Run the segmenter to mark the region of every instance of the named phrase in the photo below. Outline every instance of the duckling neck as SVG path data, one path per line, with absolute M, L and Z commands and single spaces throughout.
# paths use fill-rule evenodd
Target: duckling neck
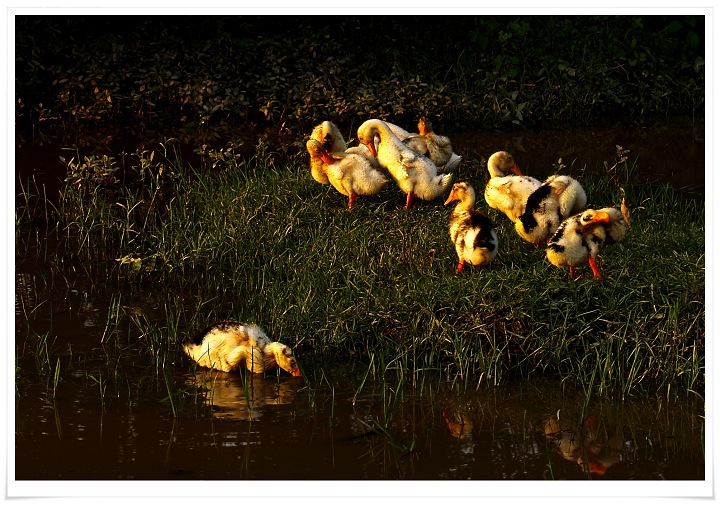
M 467 195 L 463 200 L 459 201 L 454 210 L 454 214 L 458 214 L 470 211 L 474 206 L 474 199 Z
M 490 174 L 491 177 L 503 177 L 507 175 L 506 173 L 499 168 L 498 164 L 493 162 L 489 162 L 488 165 L 488 170 Z

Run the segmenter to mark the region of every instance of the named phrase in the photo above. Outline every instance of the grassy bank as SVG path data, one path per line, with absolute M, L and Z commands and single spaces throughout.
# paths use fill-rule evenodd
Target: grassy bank
M 169 148 L 164 152 L 139 152 L 122 159 L 68 159 L 69 179 L 58 207 L 47 212 L 56 217 L 74 255 L 111 266 L 114 279 L 128 287 L 163 287 L 160 315 L 154 319 L 135 312 L 130 315 L 158 364 L 181 355 L 179 343 L 191 332 L 216 319 L 233 318 L 257 322 L 279 340 L 294 346 L 304 368 L 313 364 L 351 361 L 369 364 L 380 371 L 397 367 L 412 375 L 435 369 L 464 384 L 499 384 L 518 377 L 558 376 L 591 392 L 627 394 L 649 391 L 692 390 L 702 393 L 704 382 L 704 214 L 702 203 L 686 199 L 669 186 L 634 183 L 632 161 L 619 164 L 612 179 L 602 170 L 589 170 L 580 175 L 591 206 L 619 205 L 621 183 L 632 212 L 632 231 L 623 243 L 605 248 L 598 260 L 606 280 L 594 281 L 587 266 L 577 281 L 547 262 L 543 251 L 519 239 L 507 218 L 491 210 L 500 240 L 500 251 L 491 269 L 454 274 L 456 256 L 446 231 L 450 212 L 441 202 L 421 203 L 408 212 L 403 209 L 404 195 L 392 183 L 377 197 L 361 198 L 351 213 L 346 210 L 347 200 L 332 188 L 318 185 L 309 176 L 304 155 L 278 166 L 264 147 L 258 146 L 256 157 L 246 161 L 229 150 L 204 152 L 202 167 L 190 168 Z M 485 183 L 484 166 L 465 168 L 461 176 L 481 191 Z M 26 215 L 18 212 L 18 226 Z M 487 210 L 481 198 L 477 207 Z

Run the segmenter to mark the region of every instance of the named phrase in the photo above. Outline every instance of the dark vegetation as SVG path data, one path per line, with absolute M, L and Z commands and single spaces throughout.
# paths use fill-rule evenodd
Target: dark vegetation
M 704 116 L 704 18 L 695 16 L 277 16 L 47 17 L 17 17 L 16 30 L 16 116 L 19 130 L 39 139 L 46 134 L 60 135 L 67 143 L 103 143 L 123 131 L 145 140 L 150 133 L 210 141 L 245 135 L 263 135 L 278 143 L 274 148 L 292 153 L 303 147 L 301 141 L 318 121 L 330 119 L 349 132 L 371 116 L 413 126 L 422 114 L 432 117 L 438 131 L 522 128 L 562 128 L 612 122 L 649 122 L 678 115 Z

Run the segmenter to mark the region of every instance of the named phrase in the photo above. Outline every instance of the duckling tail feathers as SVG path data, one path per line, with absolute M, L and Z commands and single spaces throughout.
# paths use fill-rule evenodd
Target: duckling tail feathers
M 442 167 L 442 171 L 446 173 L 453 171 L 457 167 L 458 167 L 462 159 L 462 156 L 455 154 L 457 153 L 452 153 L 449 161 Z
M 448 173 L 441 176 L 441 185 L 443 189 L 444 190 L 450 187 L 453 183 L 455 179 L 455 174 L 453 173 Z

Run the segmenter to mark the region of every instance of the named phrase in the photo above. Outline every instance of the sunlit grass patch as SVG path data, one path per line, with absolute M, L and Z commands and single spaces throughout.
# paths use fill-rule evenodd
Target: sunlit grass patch
M 392 184 L 377 196 L 362 199 L 348 212 L 344 196 L 311 180 L 303 157 L 278 165 L 259 152 L 250 162 L 229 155 L 220 163 L 191 169 L 172 156 L 138 156 L 149 176 L 132 186 L 115 185 L 108 197 L 105 180 L 80 193 L 68 185 L 56 213 L 78 256 L 108 263 L 118 281 L 132 286 L 163 287 L 159 294 L 165 313 L 160 324 L 133 316 L 158 367 L 166 355 L 182 361 L 179 344 L 187 334 L 217 319 L 228 318 L 257 322 L 310 362 L 352 361 L 371 364 L 380 370 L 437 371 L 462 384 L 499 384 L 513 377 L 558 376 L 595 392 L 628 394 L 671 388 L 699 390 L 704 383 L 704 216 L 703 205 L 666 185 L 637 183 L 632 176 L 634 165 L 622 164 L 612 176 L 586 173 L 583 180 L 592 207 L 618 206 L 625 196 L 633 219 L 630 234 L 624 241 L 604 249 L 597 260 L 606 279 L 595 281 L 586 266 L 578 269 L 582 277 L 574 279 L 545 260 L 545 252 L 520 239 L 507 219 L 493 210 L 485 209 L 496 225 L 501 248 L 491 268 L 454 274 L 456 259 L 447 231 L 450 210 L 438 202 L 422 202 L 409 211 L 403 209 L 404 195 Z

